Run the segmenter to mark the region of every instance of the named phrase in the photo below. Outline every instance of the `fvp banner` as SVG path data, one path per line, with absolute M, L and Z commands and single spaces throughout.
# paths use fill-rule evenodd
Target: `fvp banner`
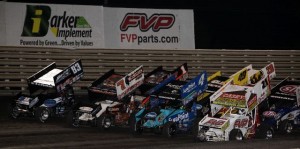
M 150 9 L 119 8 L 114 8 L 104 7 L 104 17 L 105 39 L 106 48 L 115 48 L 138 49 L 195 49 L 194 29 L 194 25 L 193 12 L 192 10 Z

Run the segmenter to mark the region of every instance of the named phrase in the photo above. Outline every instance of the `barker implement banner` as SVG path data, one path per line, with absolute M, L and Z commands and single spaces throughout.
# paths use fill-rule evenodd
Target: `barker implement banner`
M 104 14 L 105 40 L 106 48 L 115 48 L 138 49 L 195 49 L 194 36 L 194 29 L 193 10 L 181 10 L 159 9 L 145 9 L 123 8 L 104 8 Z
M 69 5 L 42 4 L 16 3 L 6 3 L 5 12 L 5 16 L 7 37 L 6 44 L 8 46 L 19 46 L 42 47 L 78 48 L 104 48 L 103 21 L 103 7 L 97 6 Z

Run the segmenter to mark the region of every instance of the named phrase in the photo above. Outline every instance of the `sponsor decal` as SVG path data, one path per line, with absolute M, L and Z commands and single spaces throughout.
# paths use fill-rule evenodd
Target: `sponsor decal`
M 264 77 L 264 75 L 262 71 L 259 71 L 257 72 L 253 75 L 250 77 L 250 80 L 251 84 L 255 84 L 259 81 Z
M 171 117 L 167 120 L 170 121 L 177 122 L 185 119 L 189 118 L 189 117 L 188 113 L 180 113 L 182 114 L 178 114 L 178 115 L 174 117 Z
M 273 73 L 274 72 L 275 72 L 274 64 L 273 63 L 269 64 L 266 68 L 268 76 L 269 75 Z
M 203 72 L 192 80 L 187 83 L 187 84 L 183 86 L 181 90 L 181 94 L 182 98 L 191 97 L 189 98 L 194 98 L 194 96 L 196 96 L 203 92 L 207 87 L 207 76 L 206 72 Z
M 135 89 L 142 84 L 143 84 L 144 80 L 144 75 L 143 66 L 141 66 L 139 67 L 124 77 L 118 81 L 116 82 L 115 86 L 117 90 L 117 95 L 119 99 L 123 98 L 126 95 Z
M 284 93 L 290 95 L 295 96 L 296 94 L 296 90 L 298 86 L 296 85 L 287 85 L 280 87 L 280 89 L 279 90 Z
M 240 72 L 236 73 L 233 77 L 232 75 L 233 80 L 233 84 L 238 85 L 244 85 L 248 84 L 248 72 L 247 68 L 242 69 Z
M 258 103 L 257 102 L 257 96 L 253 94 L 252 98 L 253 96 L 253 98 L 249 100 L 247 104 L 248 106 L 249 111 L 250 111 L 255 108 L 255 107 Z M 250 96 L 250 98 L 251 98 L 251 97 Z
M 183 93 L 191 92 L 196 86 L 196 83 L 194 82 L 192 83 L 187 86 L 188 87 L 183 89 Z
M 150 112 L 146 114 L 145 117 L 147 119 L 153 119 L 157 117 L 157 114 L 154 112 Z
M 246 108 L 246 103 L 245 96 L 243 95 L 237 94 L 227 93 L 223 93 L 221 96 L 214 101 L 214 104 L 218 104 L 222 105 L 233 106 L 237 107 Z
M 268 118 L 273 117 L 275 117 L 276 113 L 277 112 L 271 111 L 265 111 L 264 113 L 263 111 L 263 116 Z
M 56 40 L 55 41 L 47 40 L 28 40 L 20 39 L 20 45 L 41 46 L 83 46 L 93 46 L 93 42 L 87 41 L 92 38 L 92 34 L 93 30 L 88 21 L 82 16 L 76 16 L 71 14 L 66 11 L 62 11 L 64 13 L 52 15 L 52 11 L 50 6 L 44 5 L 27 5 L 26 10 L 25 20 L 24 22 L 23 31 L 21 35 L 23 37 L 43 37 L 47 35 L 50 30 L 53 36 L 62 40 L 60 42 Z M 69 40 L 69 38 L 80 38 L 81 40 Z M 83 37 L 87 40 L 82 40 Z
M 165 86 L 175 89 L 173 90 L 178 90 L 182 88 L 183 85 L 177 85 L 170 83 L 169 83 Z
M 122 31 L 126 31 L 131 27 L 139 27 L 139 29 L 143 32 L 145 32 L 151 29 L 155 32 L 157 32 L 161 29 L 167 29 L 172 27 L 175 21 L 175 16 L 172 14 L 153 14 L 152 16 L 148 17 L 147 14 L 143 13 L 127 13 L 124 18 L 120 26 L 120 30 Z
M 243 95 L 234 94 L 228 93 L 224 93 L 220 96 L 223 98 L 229 98 L 241 100 L 245 100 L 245 96 Z

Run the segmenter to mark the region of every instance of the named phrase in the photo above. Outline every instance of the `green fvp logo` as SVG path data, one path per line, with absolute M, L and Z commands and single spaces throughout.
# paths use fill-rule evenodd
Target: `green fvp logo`
M 91 38 L 92 36 L 92 31 L 91 27 L 84 17 L 80 16 L 69 16 L 65 10 L 62 15 L 57 15 L 51 16 L 51 9 L 49 6 L 31 5 L 27 5 L 27 8 L 25 20 L 23 29 L 22 36 L 33 37 L 42 37 L 46 35 L 48 32 L 49 28 L 49 26 L 51 31 L 55 37 L 64 37 L 65 39 L 69 37 L 87 37 Z

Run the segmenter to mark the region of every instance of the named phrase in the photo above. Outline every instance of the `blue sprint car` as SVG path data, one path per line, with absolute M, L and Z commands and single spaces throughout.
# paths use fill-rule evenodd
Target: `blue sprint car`
M 151 111 L 147 111 L 145 108 L 141 110 L 135 114 L 135 119 L 131 125 L 132 132 L 135 134 L 141 134 L 145 130 L 154 130 L 155 133 L 162 133 L 166 136 L 170 137 L 173 136 L 179 132 L 187 132 L 192 129 L 194 122 L 197 118 L 198 113 L 202 107 L 201 105 L 196 103 L 196 97 L 201 94 L 206 90 L 207 86 L 207 73 L 203 72 L 192 80 L 188 82 L 175 80 L 170 82 L 160 90 L 160 92 L 150 97 L 150 101 L 151 105 L 155 105 L 154 103 L 158 104 L 159 109 L 155 108 Z

